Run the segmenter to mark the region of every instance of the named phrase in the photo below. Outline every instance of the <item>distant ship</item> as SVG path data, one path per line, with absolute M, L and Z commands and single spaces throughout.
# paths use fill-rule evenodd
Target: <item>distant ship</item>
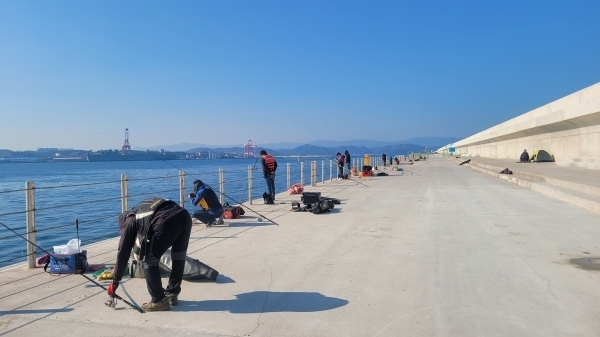
M 92 162 L 122 161 L 141 161 L 164 160 L 173 160 L 177 159 L 177 155 L 169 153 L 161 152 L 153 152 L 149 151 L 143 152 L 133 152 L 129 154 L 123 154 L 119 151 L 113 150 L 106 150 L 93 153 L 91 151 L 87 157 L 87 161 Z

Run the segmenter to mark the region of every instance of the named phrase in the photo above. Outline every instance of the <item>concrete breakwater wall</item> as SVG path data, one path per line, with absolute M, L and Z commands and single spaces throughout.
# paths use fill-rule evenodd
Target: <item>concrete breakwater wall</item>
M 457 154 L 465 156 L 477 156 L 493 158 L 513 158 L 518 159 L 524 148 L 531 154 L 537 149 L 543 149 L 554 155 L 557 165 L 564 166 L 574 166 L 600 170 L 600 82 L 521 115 L 440 149 L 441 152 L 448 152 L 449 147 L 454 147 Z

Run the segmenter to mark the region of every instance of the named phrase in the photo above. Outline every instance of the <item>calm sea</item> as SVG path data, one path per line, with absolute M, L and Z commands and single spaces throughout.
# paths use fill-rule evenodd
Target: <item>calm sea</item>
M 219 160 L 194 160 L 123 162 L 20 163 L 0 164 L 0 222 L 20 233 L 26 233 L 26 202 L 25 181 L 33 181 L 35 185 L 37 244 L 53 253 L 53 246 L 65 244 L 76 236 L 75 219 L 79 220 L 79 236 L 83 245 L 118 236 L 117 216 L 121 213 L 121 175 L 126 173 L 128 180 L 129 208 L 146 197 L 157 196 L 179 201 L 179 170 L 185 171 L 186 195 L 191 192 L 194 179 L 200 179 L 212 186 L 215 192 L 219 191 L 219 168 L 224 168 L 226 201 L 232 204 L 248 200 L 248 166 L 256 167 L 253 176 L 253 199 L 262 198 L 262 194 L 266 189 L 260 162 L 253 159 L 223 159 Z M 0 257 L 0 267 L 23 261 L 26 255 L 26 241 L 0 226 L 0 244 L 3 253 Z M 287 188 L 286 162 L 291 164 L 291 184 L 300 182 L 300 163 L 297 158 L 277 158 L 279 166 L 276 178 L 276 192 L 284 192 Z M 321 181 L 321 158 L 313 158 L 304 161 L 304 183 L 308 185 L 310 178 L 310 160 L 318 161 L 318 180 Z M 325 177 L 329 179 L 329 163 L 326 159 Z M 186 202 L 186 207 L 192 212 L 195 207 Z M 38 256 L 45 254 L 38 251 Z

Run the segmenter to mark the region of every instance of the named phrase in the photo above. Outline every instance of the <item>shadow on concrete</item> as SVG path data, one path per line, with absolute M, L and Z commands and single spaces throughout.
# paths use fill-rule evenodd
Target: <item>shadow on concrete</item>
M 569 264 L 570 263 L 576 266 L 581 269 L 587 270 L 600 271 L 600 257 L 584 257 L 580 258 L 574 258 L 569 260 Z
M 216 281 L 205 280 L 201 280 L 185 279 L 184 281 L 191 283 L 213 283 L 222 284 L 235 283 L 235 280 L 225 275 L 221 274 L 220 273 L 217 277 Z
M 9 315 L 30 314 L 48 314 L 67 312 L 73 311 L 73 308 L 64 308 L 60 309 L 32 309 L 20 310 L 4 311 L 0 311 L 0 316 Z
M 280 292 L 257 291 L 235 295 L 237 299 L 225 300 L 187 301 L 179 300 L 179 305 L 170 309 L 180 311 L 227 311 L 231 313 L 242 314 L 248 314 L 270 312 L 315 312 L 335 309 L 347 305 L 349 301 L 342 299 L 332 297 L 328 297 L 316 292 Z

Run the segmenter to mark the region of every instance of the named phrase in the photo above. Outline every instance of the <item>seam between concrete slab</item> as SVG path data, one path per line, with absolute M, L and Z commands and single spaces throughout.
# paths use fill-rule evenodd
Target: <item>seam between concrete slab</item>
M 477 164 L 471 164 L 469 163 L 464 165 L 477 171 L 487 174 L 532 190 L 542 194 L 567 203 L 574 205 L 592 212 L 600 214 L 600 203 L 558 190 L 533 182 L 509 175 L 500 174 L 494 171 L 484 168 Z M 570 187 L 564 186 L 560 186 L 566 188 L 571 189 Z M 494 166 L 484 165 L 490 168 Z M 539 176 L 542 177 L 546 179 L 547 177 Z M 555 180 L 562 181 L 557 179 L 552 179 Z M 569 182 L 565 182 L 567 183 L 571 186 Z

